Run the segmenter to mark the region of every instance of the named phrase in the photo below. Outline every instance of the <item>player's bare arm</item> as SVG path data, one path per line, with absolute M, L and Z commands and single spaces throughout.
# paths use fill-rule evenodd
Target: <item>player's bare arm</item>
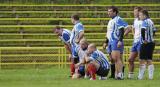
M 124 36 L 126 36 L 131 32 L 133 31 L 133 27 L 131 25 L 129 26 L 125 29 Z
M 76 39 L 76 43 L 79 43 L 80 41 L 84 36 L 84 31 L 81 31 L 79 34 L 78 38 Z

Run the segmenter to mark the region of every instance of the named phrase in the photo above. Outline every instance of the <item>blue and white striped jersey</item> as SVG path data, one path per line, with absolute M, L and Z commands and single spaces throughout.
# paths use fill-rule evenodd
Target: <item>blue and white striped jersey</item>
M 110 65 L 108 61 L 106 56 L 105 55 L 105 54 L 98 50 L 94 51 L 90 56 L 90 59 L 95 60 L 100 66 L 100 67 L 104 68 L 109 69 Z
M 149 43 L 150 42 L 154 42 L 153 35 L 153 31 L 155 31 L 156 30 L 154 26 L 154 24 L 150 18 L 145 18 L 147 19 L 143 20 L 141 29 L 144 28 L 145 30 L 145 40 Z M 145 42 L 143 40 L 141 36 L 141 43 Z

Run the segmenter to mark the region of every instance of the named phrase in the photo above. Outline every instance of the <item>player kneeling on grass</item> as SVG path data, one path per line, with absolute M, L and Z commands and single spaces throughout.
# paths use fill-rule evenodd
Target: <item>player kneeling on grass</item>
M 80 44 L 76 46 L 74 54 L 75 57 L 78 57 L 79 61 L 76 65 L 75 63 L 75 72 L 72 77 L 73 79 L 83 77 L 85 74 L 85 60 L 86 52 L 88 47 L 88 43 L 85 39 L 81 39 L 80 43 L 78 43 Z
M 103 53 L 97 49 L 95 43 L 94 45 L 93 43 L 89 45 L 87 51 L 87 57 L 86 55 L 85 60 L 87 64 L 87 70 L 91 77 L 90 80 L 96 80 L 96 74 L 101 77 L 98 78 L 101 80 L 103 80 L 107 79 L 107 76 L 109 72 L 110 66 L 110 65 L 104 53 Z

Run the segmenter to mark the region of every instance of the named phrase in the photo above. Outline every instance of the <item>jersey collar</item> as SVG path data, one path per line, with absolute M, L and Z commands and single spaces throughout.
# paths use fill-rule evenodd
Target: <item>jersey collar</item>
M 113 19 L 119 15 L 115 15 L 117 16 L 113 16 L 112 19 Z

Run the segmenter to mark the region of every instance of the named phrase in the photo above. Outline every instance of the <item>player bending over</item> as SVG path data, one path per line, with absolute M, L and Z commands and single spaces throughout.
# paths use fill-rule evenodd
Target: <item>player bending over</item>
M 56 26 L 53 31 L 54 31 L 54 32 L 61 40 L 63 42 L 66 49 L 69 53 L 70 55 L 69 56 L 69 60 L 73 59 L 72 58 L 72 54 L 70 42 L 71 31 L 66 29 L 61 28 L 60 26 Z M 74 71 L 73 73 L 74 68 L 73 67 L 69 68 L 71 69 L 71 75 L 73 75 Z

